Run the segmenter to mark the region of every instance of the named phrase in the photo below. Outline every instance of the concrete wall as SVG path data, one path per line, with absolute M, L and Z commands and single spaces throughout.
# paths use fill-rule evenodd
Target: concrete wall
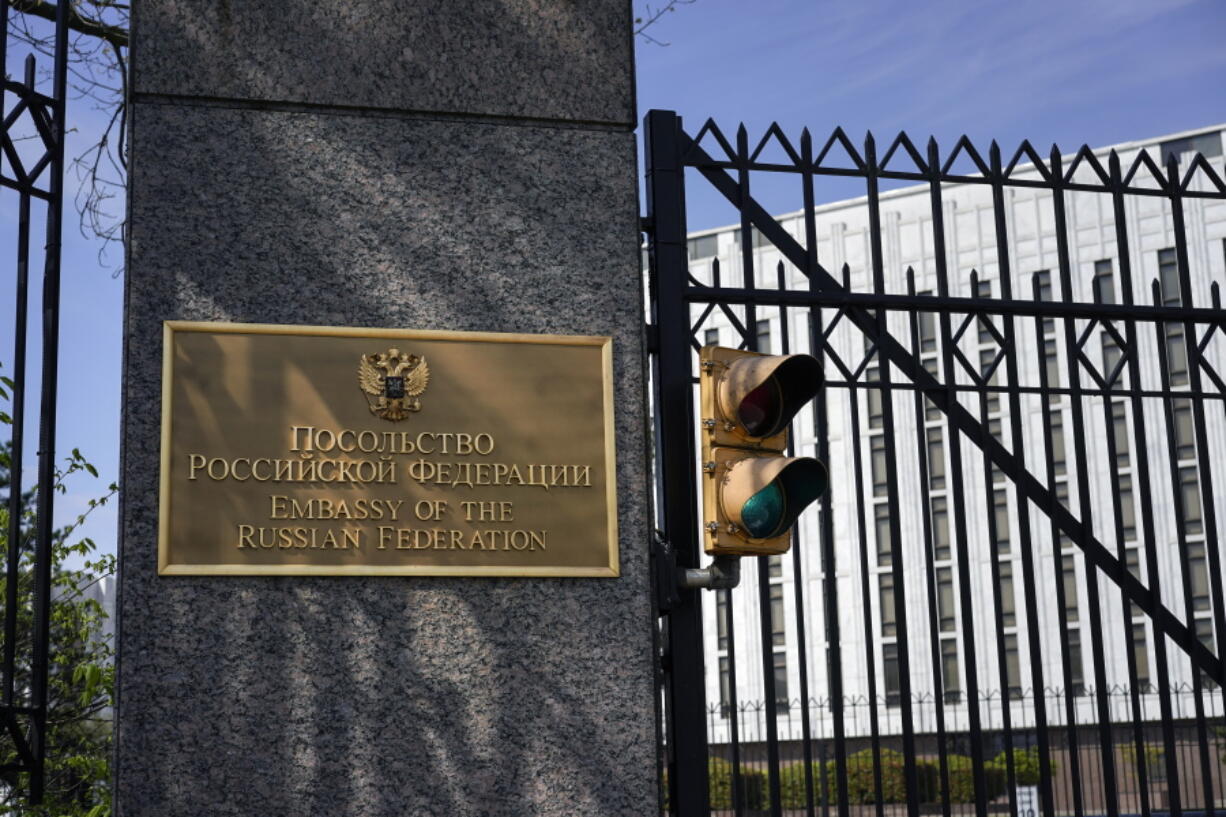
M 644 376 L 637 223 L 630 4 L 624 0 L 416 2 L 385 0 L 216 0 L 144 0 L 134 10 L 130 253 L 126 312 L 116 797 L 119 815 L 643 815 L 655 808 L 655 741 L 648 591 Z M 161 322 L 170 319 L 612 335 L 615 347 L 622 578 L 600 580 L 368 578 L 158 577 L 156 569 Z

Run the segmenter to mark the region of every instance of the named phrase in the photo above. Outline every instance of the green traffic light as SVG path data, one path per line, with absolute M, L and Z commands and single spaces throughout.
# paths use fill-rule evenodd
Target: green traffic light
M 775 480 L 749 498 L 742 508 L 741 516 L 745 527 L 750 536 L 754 538 L 769 538 L 779 526 L 779 522 L 783 518 L 786 505 L 784 494 Z
M 743 527 L 751 538 L 760 539 L 772 538 L 782 534 L 793 525 L 803 510 L 823 493 L 826 487 L 827 479 L 825 468 L 816 460 L 809 458 L 798 458 L 790 461 L 778 476 L 744 502 L 740 514 Z

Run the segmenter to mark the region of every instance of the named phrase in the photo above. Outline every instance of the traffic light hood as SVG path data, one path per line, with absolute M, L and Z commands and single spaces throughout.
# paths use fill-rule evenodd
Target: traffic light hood
M 738 358 L 729 363 L 719 382 L 718 395 L 721 411 L 725 417 L 736 418 L 745 436 L 758 439 L 774 436 L 787 428 L 793 416 L 819 393 L 824 381 L 821 364 L 811 355 L 798 354 L 782 356 L 755 356 Z
M 727 518 L 742 529 L 752 539 L 766 539 L 781 535 L 794 524 L 801 512 L 824 492 L 827 486 L 827 471 L 820 462 L 811 458 L 752 457 L 736 462 L 729 468 L 720 492 L 720 500 Z

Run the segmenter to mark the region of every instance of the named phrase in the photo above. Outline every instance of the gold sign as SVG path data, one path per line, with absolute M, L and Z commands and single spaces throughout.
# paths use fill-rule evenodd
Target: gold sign
M 176 575 L 618 576 L 611 338 L 176 322 L 164 326 L 159 574 Z

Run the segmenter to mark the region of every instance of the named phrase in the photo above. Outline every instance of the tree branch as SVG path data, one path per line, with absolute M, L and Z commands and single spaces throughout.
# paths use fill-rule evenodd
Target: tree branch
M 82 16 L 72 4 L 70 0 L 59 0 L 69 3 L 68 25 L 71 30 L 101 39 L 113 45 L 117 49 L 128 47 L 129 37 L 126 29 Z M 10 7 L 17 11 L 54 22 L 57 15 L 57 5 L 43 0 L 7 0 Z

